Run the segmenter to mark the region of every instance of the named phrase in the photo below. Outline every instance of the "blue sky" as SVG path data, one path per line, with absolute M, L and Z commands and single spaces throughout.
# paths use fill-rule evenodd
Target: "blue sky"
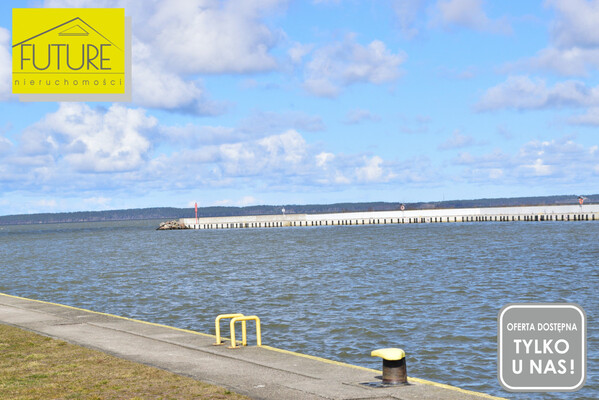
M 0 215 L 27 213 L 171 206 L 212 205 L 291 204 L 373 201 L 433 201 L 476 198 L 599 193 L 599 73 L 599 1 L 567 0 L 504 2 L 473 0 L 286 1 L 280 0 L 238 1 L 101 1 L 53 0 L 40 2 L 5 1 L 0 6 Z M 129 103 L 21 103 L 11 92 L 11 9 L 27 7 L 124 7 L 133 24 L 133 101 Z

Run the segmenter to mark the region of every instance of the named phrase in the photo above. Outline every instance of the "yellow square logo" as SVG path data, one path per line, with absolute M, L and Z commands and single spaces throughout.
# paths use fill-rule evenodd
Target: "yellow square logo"
M 125 14 L 123 8 L 103 9 L 55 9 L 36 8 L 32 9 L 13 9 L 12 54 L 12 90 L 16 94 L 125 94 L 126 67 Z

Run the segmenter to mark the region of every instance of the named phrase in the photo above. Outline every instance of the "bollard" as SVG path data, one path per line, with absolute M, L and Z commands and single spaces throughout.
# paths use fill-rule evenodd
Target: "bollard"
M 408 384 L 407 379 L 407 369 L 405 353 L 402 349 L 396 348 L 385 348 L 372 351 L 371 356 L 375 357 L 375 356 L 383 358 L 383 372 L 382 383 L 385 385 L 403 385 Z

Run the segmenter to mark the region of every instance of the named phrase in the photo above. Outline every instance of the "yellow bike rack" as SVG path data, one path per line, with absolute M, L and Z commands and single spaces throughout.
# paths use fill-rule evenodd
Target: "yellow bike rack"
M 226 318 L 226 319 L 239 317 L 243 317 L 243 314 L 238 313 L 235 313 L 231 314 L 222 314 L 217 316 L 215 320 L 216 344 L 215 342 L 214 345 L 220 345 L 224 344 L 221 339 L 220 330 L 220 320 Z M 245 320 L 243 323 L 242 330 L 245 338 L 246 325 L 245 327 Z M 234 339 L 234 335 L 232 335 L 233 337 Z
M 230 322 L 231 342 L 231 346 L 228 348 L 236 348 L 235 325 L 236 322 L 242 322 L 242 346 L 246 346 L 247 344 L 246 325 L 246 321 L 254 320 L 256 324 L 256 330 L 257 346 L 261 346 L 261 333 L 260 320 L 257 316 L 253 315 L 254 316 L 241 316 L 233 317 Z

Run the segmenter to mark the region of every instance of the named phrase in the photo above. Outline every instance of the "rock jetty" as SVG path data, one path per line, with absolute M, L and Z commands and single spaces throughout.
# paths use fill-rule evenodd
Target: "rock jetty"
M 159 230 L 174 230 L 185 229 L 189 229 L 187 226 L 178 220 L 171 220 L 173 221 L 169 221 L 160 223 L 160 226 L 156 229 Z

